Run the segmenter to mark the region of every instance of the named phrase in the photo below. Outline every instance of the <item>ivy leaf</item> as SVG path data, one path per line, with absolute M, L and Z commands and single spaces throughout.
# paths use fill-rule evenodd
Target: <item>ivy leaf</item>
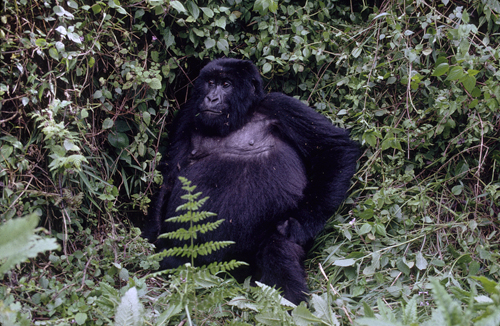
M 214 17 L 214 13 L 210 8 L 202 7 L 201 9 L 205 15 L 209 18 L 213 18 Z
M 150 124 L 151 118 L 151 114 L 148 112 L 146 111 L 142 113 L 142 117 L 144 122 L 146 125 L 147 126 L 151 125 Z
M 87 314 L 83 313 L 80 312 L 75 315 L 75 322 L 79 325 L 84 325 L 87 319 Z
M 56 48 L 52 47 L 50 48 L 49 49 L 49 53 L 50 57 L 51 57 L 56 60 L 59 60 L 59 54 Z
M 416 267 L 420 270 L 424 270 L 427 268 L 428 264 L 426 260 L 423 256 L 421 252 L 419 250 L 416 255 Z
M 355 47 L 352 51 L 352 53 L 351 53 L 354 58 L 355 58 L 359 57 L 360 53 L 361 55 L 362 49 L 358 47 Z
M 38 47 L 42 47 L 46 45 L 47 45 L 47 41 L 45 40 L 46 39 L 40 38 L 36 40 L 35 43 Z
M 114 126 L 114 121 L 112 119 L 108 118 L 107 118 L 103 121 L 102 128 L 104 130 L 109 129 Z
M 209 49 L 213 47 L 216 43 L 214 39 L 210 38 L 207 38 L 204 43 L 206 48 Z
M 397 262 L 396 265 L 398 269 L 406 275 L 409 275 L 411 271 L 408 265 L 400 258 Z
M 472 92 L 472 91 L 476 85 L 476 78 L 473 76 L 470 75 L 466 76 L 462 79 L 461 80 L 462 84 L 464 87 L 469 93 Z
M 269 63 L 265 63 L 263 67 L 263 74 L 265 74 L 271 70 L 272 69 L 272 65 Z
M 66 35 L 67 33 L 66 28 L 63 26 L 58 26 L 56 29 L 56 31 L 63 35 Z
M 229 50 L 229 45 L 226 39 L 221 39 L 217 42 L 217 46 L 221 51 L 225 52 Z
M 81 44 L 81 40 L 79 35 L 77 33 L 69 32 L 67 35 L 68 38 L 74 42 L 78 44 Z
M 159 78 L 155 77 L 156 78 L 152 78 L 150 82 L 148 84 L 152 89 L 156 89 L 158 90 L 162 88 L 161 80 Z
M 108 140 L 111 145 L 117 148 L 121 149 L 125 148 L 130 145 L 129 144 L 129 140 L 126 134 L 122 133 L 109 133 L 108 136 Z
M 66 151 L 79 151 L 80 149 L 79 147 L 75 145 L 73 141 L 69 139 L 65 139 L 63 143 L 63 145 Z
M 94 14 L 99 14 L 97 13 L 101 12 L 102 9 L 100 5 L 99 4 L 95 4 L 91 7 Z
M 226 25 L 226 18 L 227 17 L 223 16 L 221 17 L 215 21 L 215 25 L 223 29 L 225 29 Z
M 196 4 L 192 1 L 188 1 L 186 4 L 188 10 L 191 15 L 195 20 L 198 19 L 200 12 L 200 10 Z
M 78 5 L 75 1 L 71 0 L 70 0 L 68 1 L 67 2 L 67 3 L 69 7 L 74 9 L 78 9 Z
M 451 68 L 447 78 L 445 79 L 448 80 L 453 81 L 458 80 L 464 76 L 463 68 L 460 66 L 455 66 Z
M 452 188 L 452 193 L 456 196 L 457 196 L 461 194 L 464 187 L 463 185 L 457 185 Z
M 174 0 L 175 1 L 170 1 L 170 5 L 175 9 L 176 9 L 177 12 L 182 13 L 187 13 L 187 11 L 180 1 Z
M 449 69 L 449 64 L 447 63 L 440 63 L 435 69 L 431 76 L 433 76 L 438 77 L 447 73 Z

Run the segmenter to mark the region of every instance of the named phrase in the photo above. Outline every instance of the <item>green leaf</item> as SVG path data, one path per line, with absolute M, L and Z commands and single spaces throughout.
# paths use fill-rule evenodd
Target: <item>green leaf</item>
M 100 5 L 99 4 L 95 4 L 91 7 L 94 14 L 99 14 L 97 13 L 101 12 L 102 9 Z
M 273 66 L 269 63 L 265 63 L 263 67 L 263 72 L 261 73 L 265 74 L 270 71 L 271 71 L 272 67 Z
M 9 145 L 2 145 L 0 148 L 0 162 L 4 161 L 4 160 L 8 159 L 13 152 L 13 147 Z
M 416 255 L 416 267 L 420 270 L 424 270 L 427 268 L 428 264 L 426 260 L 423 256 L 421 252 L 419 250 Z
M 369 146 L 374 147 L 376 146 L 377 141 L 377 137 L 375 133 L 374 132 L 366 131 L 365 131 L 363 135 L 363 141 L 365 141 Z
M 112 119 L 108 118 L 107 118 L 103 121 L 102 128 L 104 130 L 109 129 L 114 126 L 114 121 Z
M 87 319 L 87 314 L 83 313 L 80 312 L 75 315 L 75 322 L 79 325 L 84 325 Z
M 151 125 L 150 124 L 151 118 L 151 114 L 148 112 L 146 111 L 142 113 L 142 117 L 144 122 L 146 125 L 147 126 Z
M 447 63 L 440 63 L 435 69 L 431 76 L 433 76 L 438 77 L 447 73 L 449 69 L 449 64 Z
M 358 232 L 359 235 L 363 235 L 368 233 L 372 231 L 372 226 L 368 223 L 364 223 Z
M 356 261 L 355 259 L 338 259 L 333 262 L 333 265 L 343 267 L 351 266 L 355 265 Z
M 216 44 L 215 40 L 211 38 L 207 38 L 204 43 L 206 48 L 206 49 L 210 49 L 211 48 Z
M 47 41 L 45 39 L 41 38 L 40 38 L 36 40 L 35 43 L 38 47 L 43 47 L 47 45 Z
M 463 68 L 460 66 L 455 66 L 451 68 L 448 75 L 446 79 L 447 80 L 453 81 L 458 80 L 464 76 Z
M 311 324 L 312 323 L 322 323 L 322 320 L 311 313 L 304 305 L 305 304 L 302 304 L 293 309 L 292 313 L 292 317 L 295 324 L 295 325 L 302 326 L 306 326 Z
M 488 294 L 500 294 L 500 292 L 498 288 L 497 289 L 498 283 L 483 276 L 478 276 L 480 277 L 474 276 L 470 277 L 481 282 L 484 289 Z
M 362 48 L 356 47 L 352 50 L 351 55 L 355 58 L 359 57 L 362 51 Z
M 59 60 L 59 54 L 56 48 L 52 47 L 50 48 L 49 49 L 49 53 L 50 57 L 51 57 L 56 60 Z
M 468 75 L 469 76 L 465 76 L 461 81 L 464 87 L 469 93 L 472 92 L 472 91 L 476 85 L 476 79 L 474 76 Z
M 79 147 L 74 144 L 72 140 L 68 139 L 65 139 L 63 143 L 63 145 L 66 151 L 79 151 L 80 149 Z
M 109 133 L 108 136 L 108 140 L 111 145 L 117 148 L 121 149 L 125 148 L 130 145 L 129 144 L 129 139 L 126 134 L 122 133 Z
M 91 57 L 88 58 L 88 64 L 89 68 L 92 68 L 94 66 L 95 62 L 95 58 L 91 56 Z
M 369 318 L 375 318 L 375 315 L 373 311 L 367 303 L 363 301 L 363 305 L 364 315 Z
M 255 319 L 259 322 L 265 325 L 274 325 L 279 326 L 283 325 L 283 322 L 279 316 L 271 312 L 266 312 L 259 314 L 255 315 Z
M 187 13 L 187 11 L 183 5 L 180 1 L 174 0 L 175 1 L 170 1 L 170 4 L 177 12 L 182 13 Z
M 160 79 L 157 77 L 151 79 L 151 83 L 150 81 L 148 84 L 152 89 L 156 89 L 158 90 L 162 88 L 162 84 Z
M 225 29 L 226 25 L 226 17 L 223 16 L 221 17 L 215 21 L 215 25 L 223 29 Z
M 408 275 L 412 272 L 411 271 L 408 265 L 404 262 L 402 258 L 399 258 L 396 264 L 397 268 L 406 275 Z
M 71 0 L 68 0 L 67 3 L 69 7 L 74 9 L 78 9 L 78 5 L 75 1 Z
M 220 39 L 217 43 L 217 45 L 218 49 L 224 52 L 228 51 L 229 49 L 229 45 L 226 39 Z
M 61 6 L 54 6 L 53 10 L 55 14 L 59 16 L 63 16 L 65 11 Z
M 201 9 L 205 15 L 209 18 L 213 18 L 214 17 L 214 13 L 210 8 L 202 7 Z
M 198 19 L 200 12 L 200 10 L 196 4 L 192 1 L 187 1 L 186 5 L 188 10 L 191 15 L 195 20 Z
M 457 196 L 461 194 L 464 187 L 463 185 L 457 185 L 452 188 L 452 193 L 456 196 Z
M 34 234 L 34 230 L 38 223 L 39 219 L 37 215 L 33 213 L 24 217 L 12 219 L 7 221 L 0 226 L 0 261 L 2 264 L 0 267 L 0 275 L 6 272 L 17 264 L 23 262 L 29 258 L 34 258 L 40 253 L 45 251 L 58 249 L 59 247 L 55 239 L 51 238 L 42 239 L 38 236 Z
M 69 32 L 68 31 L 67 36 L 71 41 L 72 41 L 78 44 L 81 44 L 81 40 L 79 35 L 77 33 Z

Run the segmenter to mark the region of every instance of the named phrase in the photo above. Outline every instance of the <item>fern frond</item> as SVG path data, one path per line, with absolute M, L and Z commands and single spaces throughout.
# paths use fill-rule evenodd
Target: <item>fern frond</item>
M 212 241 L 195 245 L 194 240 L 198 239 L 198 234 L 203 234 L 216 229 L 223 223 L 222 219 L 213 222 L 209 222 L 201 224 L 196 223 L 217 215 L 213 213 L 204 211 L 198 211 L 208 199 L 210 197 L 205 197 L 199 200 L 196 199 L 201 196 L 202 192 L 193 193 L 197 186 L 191 186 L 191 182 L 183 177 L 178 177 L 184 187 L 181 188 L 188 193 L 180 197 L 187 202 L 177 207 L 176 211 L 185 210 L 184 214 L 166 219 L 166 222 L 175 223 L 184 223 L 185 227 L 181 227 L 174 231 L 159 235 L 159 238 L 173 239 L 183 241 L 190 241 L 190 245 L 186 244 L 182 247 L 169 248 L 158 255 L 162 258 L 169 256 L 175 256 L 186 257 L 191 260 L 191 265 L 194 266 L 194 259 L 200 256 L 205 256 L 235 243 L 231 241 Z M 235 261 L 227 264 L 213 265 L 212 270 L 229 270 L 237 267 Z M 186 230 L 186 223 L 190 226 Z
M 228 262 L 214 262 L 208 265 L 203 267 L 210 271 L 210 273 L 215 275 L 217 273 L 221 272 L 225 272 L 233 270 L 241 266 L 248 265 L 247 263 L 239 261 L 233 260 L 232 260 Z
M 174 231 L 160 235 L 159 238 L 164 238 L 182 240 L 197 239 L 198 232 L 203 234 L 207 232 L 215 230 L 224 220 L 222 219 L 217 221 L 200 225 L 194 225 L 187 230 L 184 228 L 180 228 Z
M 226 247 L 234 243 L 233 241 L 211 241 L 209 242 L 204 243 L 196 245 L 195 245 L 191 248 L 188 249 L 193 258 L 195 258 L 199 255 L 201 256 L 205 256 L 210 254 L 214 251 L 216 251 Z
M 191 222 L 196 223 L 207 218 L 212 216 L 216 216 L 217 214 L 210 212 L 208 212 L 204 211 L 200 212 L 189 211 L 184 214 L 178 216 L 172 217 L 167 219 L 166 222 L 183 223 Z

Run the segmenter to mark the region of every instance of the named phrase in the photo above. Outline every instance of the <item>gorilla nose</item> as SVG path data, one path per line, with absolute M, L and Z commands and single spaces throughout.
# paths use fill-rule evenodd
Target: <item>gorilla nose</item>
M 205 99 L 206 102 L 211 106 L 213 106 L 219 103 L 220 102 L 220 98 L 219 96 L 215 96 L 207 95 Z

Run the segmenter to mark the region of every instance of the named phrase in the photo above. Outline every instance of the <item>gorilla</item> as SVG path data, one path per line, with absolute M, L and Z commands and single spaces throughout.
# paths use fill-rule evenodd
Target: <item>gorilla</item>
M 306 276 L 303 261 L 316 236 L 344 199 L 355 171 L 359 150 L 358 145 L 350 139 L 347 131 L 333 126 L 328 119 L 297 100 L 281 93 L 264 94 L 262 79 L 256 66 L 249 61 L 227 58 L 212 61 L 202 69 L 195 83 L 191 98 L 175 119 L 166 159 L 160 163 L 164 181 L 150 210 L 148 224 L 143 234 L 161 250 L 175 246 L 184 246 L 182 241 L 158 238 L 159 234 L 170 232 L 180 227 L 179 223 L 165 223 L 166 219 L 177 215 L 176 208 L 185 202 L 180 197 L 184 194 L 178 177 L 182 176 L 191 181 L 209 200 L 203 205 L 202 210 L 217 213 L 211 222 L 221 218 L 225 221 L 215 230 L 198 236 L 198 242 L 230 240 L 235 244 L 197 259 L 196 263 L 201 265 L 216 261 L 242 260 L 250 264 L 245 272 L 255 280 L 282 289 L 285 298 L 296 304 L 305 300 L 307 291 Z M 174 268 L 187 262 L 183 257 L 165 257 L 161 264 L 162 269 Z

